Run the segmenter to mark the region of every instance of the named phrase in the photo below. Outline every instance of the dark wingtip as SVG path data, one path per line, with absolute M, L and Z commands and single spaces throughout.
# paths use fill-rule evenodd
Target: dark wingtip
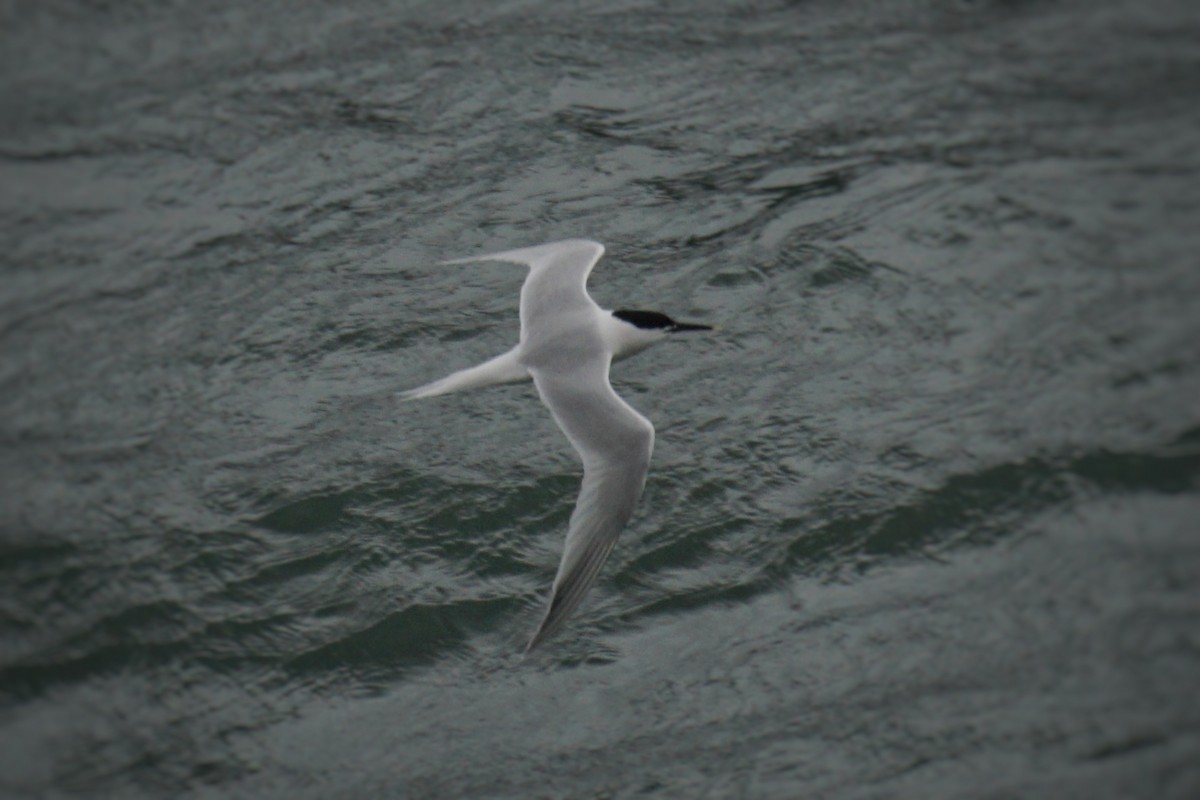
M 562 596 L 561 592 L 555 591 L 541 621 L 526 646 L 525 653 L 529 653 L 537 647 L 545 640 L 553 635 L 562 625 L 568 615 L 556 613 L 560 607 Z
M 539 646 L 556 631 L 557 625 L 553 628 L 540 627 L 531 637 L 524 648 L 524 653 L 527 655 Z

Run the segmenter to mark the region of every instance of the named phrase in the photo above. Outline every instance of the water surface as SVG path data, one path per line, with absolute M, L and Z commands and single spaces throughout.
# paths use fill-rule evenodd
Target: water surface
M 1200 794 L 1200 403 L 1197 151 L 1200 22 L 1191 2 L 618 3 L 215 3 L 26 4 L 5 13 L 0 51 L 0 266 L 0 493 L 0 788 L 6 796 L 1194 797 Z M 720 325 L 719 335 L 665 344 L 615 368 L 616 389 L 657 425 L 657 448 L 643 501 L 592 593 L 566 630 L 529 660 L 519 656 L 552 578 L 581 471 L 575 454 L 527 385 L 404 405 L 395 393 L 511 347 L 521 269 L 497 264 L 438 266 L 443 259 L 582 235 L 608 245 L 590 290 L 607 307 L 643 307 Z

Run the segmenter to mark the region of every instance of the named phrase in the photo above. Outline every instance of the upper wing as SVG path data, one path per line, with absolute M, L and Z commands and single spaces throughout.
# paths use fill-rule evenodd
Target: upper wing
M 453 264 L 490 260 L 504 261 L 524 264 L 530 267 L 530 272 L 522 289 L 520 302 L 521 336 L 523 341 L 532 333 L 547 329 L 553 319 L 588 306 L 595 307 L 585 288 L 588 276 L 605 251 L 604 246 L 594 241 L 577 239 L 555 242 L 538 246 L 443 262 Z
M 577 607 L 596 578 L 642 493 L 653 447 L 654 431 L 651 423 L 616 395 L 608 381 L 609 357 L 599 353 L 569 371 L 530 369 L 540 396 L 584 462 L 584 475 L 579 497 L 571 517 L 564 550 L 545 616 L 526 648 L 530 650 L 555 632 Z

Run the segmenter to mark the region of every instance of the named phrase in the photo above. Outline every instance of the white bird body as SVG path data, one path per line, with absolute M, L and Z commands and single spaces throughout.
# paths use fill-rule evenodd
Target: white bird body
M 604 252 L 602 244 L 586 240 L 570 240 L 443 263 L 453 264 L 492 260 L 526 264 L 530 271 L 520 293 L 521 338 L 514 348 L 490 360 L 404 393 L 409 400 L 468 389 L 532 379 L 542 400 L 583 461 L 584 475 L 546 614 L 526 649 L 531 649 L 555 632 L 581 602 L 632 514 L 644 486 L 654 442 L 654 429 L 650 422 L 620 398 L 608 382 L 611 361 L 636 354 L 674 332 L 711 329 L 707 326 L 678 323 L 657 312 L 602 310 L 586 292 L 587 277 Z

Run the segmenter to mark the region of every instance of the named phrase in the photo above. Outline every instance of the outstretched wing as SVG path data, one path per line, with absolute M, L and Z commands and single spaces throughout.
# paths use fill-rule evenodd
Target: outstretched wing
M 615 393 L 608 381 L 609 355 L 597 349 L 595 356 L 576 363 L 572 370 L 530 369 L 540 397 L 583 460 L 584 474 L 580 493 L 570 521 L 564 549 L 545 615 L 526 650 L 531 650 L 559 629 L 582 601 L 631 516 L 644 486 L 654 442 L 654 426 Z
M 554 319 L 567 319 L 582 309 L 597 307 L 586 292 L 586 281 L 591 271 L 605 251 L 603 245 L 593 241 L 576 239 L 562 241 L 526 248 L 443 262 L 453 264 L 495 260 L 524 264 L 531 269 L 522 289 L 520 303 L 521 338 L 524 343 L 530 336 L 554 335 Z

